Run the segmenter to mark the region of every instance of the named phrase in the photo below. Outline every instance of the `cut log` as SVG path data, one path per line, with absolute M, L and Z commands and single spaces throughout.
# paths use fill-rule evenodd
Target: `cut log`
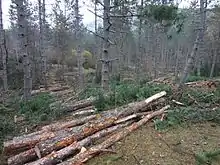
M 81 110 L 70 115 L 73 117 L 86 116 L 90 115 L 95 113 L 97 111 L 94 109 L 87 109 L 89 110 L 85 110 L 81 111 Z
M 58 151 L 55 151 L 45 157 L 42 158 L 36 161 L 31 163 L 27 163 L 26 165 L 51 165 L 59 163 L 63 160 L 74 154 L 79 153 L 82 147 L 86 147 L 91 144 L 95 141 L 112 133 L 115 131 L 117 131 L 126 126 L 130 124 L 131 124 L 131 122 L 127 122 L 127 123 L 119 125 L 114 126 L 103 130 L 96 133 L 78 142 L 73 143 L 67 147 L 64 148 Z
M 20 163 L 27 163 L 28 160 L 29 162 L 31 157 L 34 160 L 38 158 L 38 155 L 44 156 L 49 154 L 53 151 L 56 151 L 68 146 L 73 143 L 93 134 L 99 131 L 114 125 L 116 118 L 110 118 L 106 119 L 102 119 L 97 121 L 97 123 L 93 124 L 88 123 L 86 126 L 81 126 L 72 128 L 72 130 L 70 129 L 66 132 L 61 133 L 57 134 L 54 138 L 51 138 L 45 141 L 40 142 L 34 147 L 39 149 L 36 153 L 34 148 L 32 148 L 19 154 L 14 156 L 9 159 L 9 162 L 13 162 L 14 164 L 12 165 L 15 165 L 16 160 L 20 160 Z
M 5 155 L 10 155 L 18 153 L 26 150 L 33 147 L 39 142 L 57 136 L 57 133 L 53 132 L 45 132 L 41 131 L 44 133 L 38 135 L 34 134 L 33 136 L 27 136 L 22 139 L 22 137 L 16 138 L 15 138 L 12 140 L 5 142 L 4 141 L 4 146 L 3 151 Z M 64 132 L 66 131 L 62 131 L 60 132 Z
M 90 115 L 92 116 L 88 116 L 81 119 L 78 119 L 67 122 L 59 122 L 52 124 L 42 127 L 42 130 L 49 130 L 54 131 L 63 129 L 68 128 L 70 128 L 76 126 L 81 125 L 96 118 L 98 116 L 94 115 Z
M 86 137 L 91 135 L 101 130 L 111 126 L 115 124 L 119 124 L 138 117 L 143 115 L 144 114 L 140 114 L 138 115 L 132 115 L 131 117 L 127 117 L 122 119 L 116 120 L 116 118 L 110 118 L 106 119 L 106 118 L 98 120 L 96 124 L 87 124 L 87 126 L 84 126 L 76 127 L 72 130 L 71 130 L 66 133 L 60 134 L 53 138 L 42 142 L 38 143 L 35 147 L 23 152 L 8 159 L 8 164 L 11 165 L 17 165 L 26 163 L 32 160 L 36 160 L 39 157 L 44 156 L 51 153 L 52 152 L 63 148 L 70 145 L 75 142 L 81 140 Z M 37 149 L 38 152 L 36 152 L 36 147 Z
M 31 95 L 35 95 L 40 93 L 43 92 L 57 92 L 69 89 L 71 87 L 67 86 L 62 86 L 60 87 L 50 87 L 50 88 L 46 90 L 45 88 L 41 88 L 37 90 L 33 90 L 31 93 Z
M 171 106 L 167 105 L 168 106 L 164 107 L 163 108 L 148 115 L 139 121 L 135 123 L 134 123 L 130 126 L 127 127 L 118 133 L 115 134 L 110 137 L 106 140 L 100 144 L 96 145 L 97 146 L 92 147 L 84 152 L 78 154 L 72 158 L 66 161 L 59 164 L 60 165 L 77 165 L 85 163 L 87 161 L 111 146 L 118 141 L 122 139 L 128 135 L 132 132 L 140 127 L 156 116 L 161 115 Z
M 122 107 L 116 108 L 113 112 L 117 115 L 115 116 L 122 117 L 128 116 L 132 114 L 137 113 L 146 109 L 146 107 L 153 103 L 155 101 L 165 96 L 167 92 L 163 91 L 161 92 L 160 92 L 150 97 L 145 100 L 138 102 L 130 103 L 124 108 Z
M 76 110 L 91 106 L 92 106 L 92 105 L 95 100 L 95 98 L 87 98 L 89 99 L 81 100 L 70 105 L 71 104 L 64 104 L 62 105 L 64 109 L 64 111 L 69 112 L 76 111 Z
M 15 154 L 26 150 L 31 148 L 35 146 L 38 142 L 46 140 L 54 137 L 57 136 L 57 133 L 60 134 L 59 132 L 53 132 L 55 131 L 73 127 L 76 126 L 81 125 L 91 120 L 96 118 L 96 115 L 92 115 L 84 118 L 67 122 L 57 123 L 49 125 L 42 127 L 42 130 L 29 134 L 18 137 L 12 138 L 14 139 L 6 142 L 4 142 L 4 146 L 3 151 L 4 149 L 4 154 L 9 155 Z
M 117 108 L 112 111 L 109 111 L 109 113 L 104 112 L 104 117 L 107 113 L 109 115 L 107 118 L 114 116 L 116 116 L 115 119 L 116 119 L 131 115 L 131 114 L 136 113 L 150 105 L 150 104 L 156 100 L 157 100 L 166 95 L 166 91 L 164 91 L 154 95 L 143 101 L 128 104 L 125 108 L 125 106 Z M 22 151 L 32 148 L 34 145 L 40 141 L 52 138 L 55 136 L 53 132 L 48 132 L 48 133 L 37 135 L 32 137 L 32 136 L 25 138 L 20 138 L 20 140 L 12 141 L 14 140 L 10 141 L 4 143 L 4 149 L 5 153 L 10 153 L 8 152 L 19 150 L 17 149 L 22 149 Z M 71 127 L 78 125 L 79 125 L 95 118 L 96 116 L 94 115 L 84 119 L 80 119 L 79 121 L 73 121 L 61 123 L 55 123 L 51 125 L 43 127 L 43 130 L 48 130 L 52 131 Z M 82 108 L 87 106 L 91 106 L 92 100 L 94 100 L 94 98 L 90 99 L 88 99 L 84 100 L 73 106 L 73 109 Z

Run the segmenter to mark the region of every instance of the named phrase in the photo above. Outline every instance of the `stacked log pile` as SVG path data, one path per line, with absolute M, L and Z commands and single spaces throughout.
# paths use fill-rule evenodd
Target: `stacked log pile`
M 107 149 L 116 142 L 122 139 L 155 117 L 164 114 L 170 106 L 165 104 L 166 91 L 162 91 L 142 101 L 130 103 L 123 106 L 96 114 L 92 110 L 92 100 L 90 104 L 85 100 L 69 107 L 76 118 L 73 120 L 55 123 L 42 127 L 39 131 L 24 135 L 19 137 L 15 137 L 11 140 L 4 142 L 4 154 L 8 156 L 8 165 L 51 165 L 55 164 L 68 165 L 77 165 L 82 164 L 93 157 L 102 152 L 112 152 L 114 151 Z M 82 115 L 83 113 L 84 117 L 78 117 Z M 90 109 L 90 113 L 84 113 L 89 111 Z

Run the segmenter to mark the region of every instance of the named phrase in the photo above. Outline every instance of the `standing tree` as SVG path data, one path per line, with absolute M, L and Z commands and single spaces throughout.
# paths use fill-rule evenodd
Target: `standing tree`
M 5 33 L 3 27 L 2 11 L 2 0 L 0 0 L 0 48 L 2 59 L 2 64 L 3 68 L 2 73 L 3 86 L 5 91 L 7 91 L 8 87 L 7 74 L 7 56 L 5 44 Z
M 80 23 L 81 16 L 80 18 L 79 9 L 79 0 L 76 0 L 75 3 L 75 9 L 76 25 L 76 34 L 77 50 L 77 57 L 78 73 L 78 81 L 80 89 L 82 89 L 84 86 L 84 75 L 83 71 L 84 73 L 83 64 L 82 66 L 83 62 L 82 55 L 81 40 L 81 36 Z
M 199 45 L 203 40 L 205 29 L 206 10 L 207 4 L 207 0 L 200 0 L 200 27 L 197 34 L 196 39 L 194 43 L 194 45 L 190 55 L 188 59 L 182 74 L 182 76 L 180 80 L 179 87 L 181 87 L 186 81 L 190 71 L 191 71 L 192 65 L 193 67 L 194 60 L 196 56 L 197 50 L 198 52 Z
M 47 68 L 46 63 L 45 48 L 44 49 L 45 43 L 45 27 L 46 23 L 45 4 L 45 0 L 43 0 L 43 3 L 42 0 L 38 0 L 39 12 L 38 10 L 39 18 L 39 25 L 40 29 L 39 42 L 39 49 L 41 60 L 41 69 L 42 77 L 43 81 L 42 81 L 45 87 L 46 89 L 47 87 L 47 80 L 46 76 Z
M 29 100 L 31 96 L 32 84 L 31 70 L 31 66 L 29 57 L 28 52 L 27 34 L 27 23 L 25 9 L 24 0 L 16 0 L 15 2 L 17 6 L 17 10 L 18 28 L 18 34 L 20 46 L 20 54 L 22 58 L 23 67 L 24 71 L 24 100 Z
M 110 45 L 109 38 L 109 33 L 111 25 L 110 20 L 110 15 L 109 17 L 110 11 L 110 0 L 104 0 L 104 14 L 103 12 L 104 18 L 103 22 L 104 34 L 104 43 L 103 50 L 102 63 L 102 74 L 101 85 L 103 89 L 108 89 L 109 81 L 109 61 L 110 63 L 109 56 L 109 49 Z

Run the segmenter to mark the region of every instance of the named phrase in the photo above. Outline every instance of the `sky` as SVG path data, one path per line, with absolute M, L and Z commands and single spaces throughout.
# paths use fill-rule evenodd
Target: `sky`
M 88 10 L 93 10 L 91 2 L 91 0 L 82 0 L 80 6 L 80 14 L 84 15 L 83 16 L 83 22 L 87 27 L 91 27 L 94 21 L 94 14 L 93 14 Z M 2 0 L 3 18 L 3 22 L 4 28 L 8 28 L 10 25 L 9 20 L 9 16 L 8 12 L 11 2 L 11 0 Z M 46 9 L 47 11 L 51 11 L 52 5 L 54 1 L 55 0 L 46 0 Z M 182 0 L 181 4 L 180 2 L 180 7 L 188 7 L 189 5 L 188 0 Z M 30 0 L 31 2 L 36 3 L 37 3 L 37 0 Z

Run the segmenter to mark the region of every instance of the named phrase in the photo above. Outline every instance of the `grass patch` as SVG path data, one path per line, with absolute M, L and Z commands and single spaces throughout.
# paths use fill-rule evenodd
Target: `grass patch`
M 213 151 L 206 151 L 196 154 L 195 157 L 197 164 L 198 165 L 207 165 L 207 164 L 211 165 L 213 161 L 219 162 L 220 158 L 220 149 Z

